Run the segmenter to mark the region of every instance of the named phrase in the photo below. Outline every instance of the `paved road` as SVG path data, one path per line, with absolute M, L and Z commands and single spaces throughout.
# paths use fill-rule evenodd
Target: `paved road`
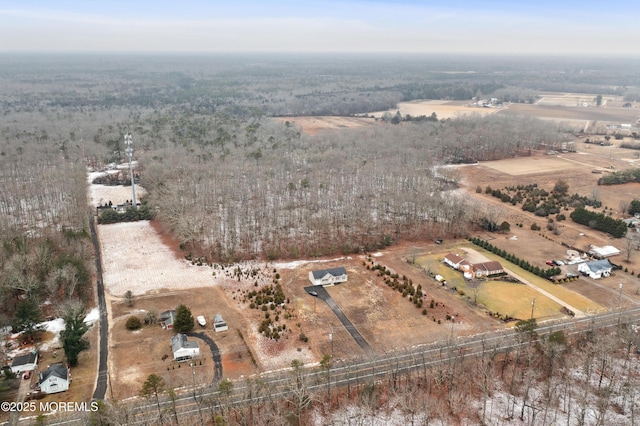
M 95 219 L 92 213 L 89 216 L 90 230 L 96 256 L 97 293 L 100 316 L 99 327 L 100 327 L 99 338 L 99 357 L 98 374 L 96 382 L 96 386 L 92 398 L 95 400 L 104 400 L 107 388 L 108 378 L 108 320 L 104 289 L 102 270 L 101 253 L 96 228 Z
M 311 293 L 312 291 L 317 293 L 317 297 L 325 302 L 329 306 L 348 332 L 356 342 L 367 355 L 371 355 L 374 353 L 372 348 L 347 317 L 338 305 L 333 300 L 329 294 L 323 286 L 309 286 L 305 287 L 305 291 L 312 297 Z

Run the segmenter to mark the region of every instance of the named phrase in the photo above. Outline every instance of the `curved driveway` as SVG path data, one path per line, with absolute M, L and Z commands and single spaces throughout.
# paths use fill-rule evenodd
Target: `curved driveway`
M 317 293 L 316 297 L 324 301 L 331 309 L 355 341 L 367 355 L 373 354 L 372 348 L 347 317 L 341 309 L 333 300 L 329 294 L 323 286 L 309 286 L 304 288 L 307 293 L 312 297 L 315 297 L 310 293 L 313 291 Z
M 185 335 L 198 338 L 204 341 L 209 347 L 211 351 L 213 357 L 214 365 L 214 375 L 212 385 L 222 380 L 222 374 L 223 374 L 221 357 L 219 349 L 213 340 L 213 339 L 203 332 L 187 332 Z

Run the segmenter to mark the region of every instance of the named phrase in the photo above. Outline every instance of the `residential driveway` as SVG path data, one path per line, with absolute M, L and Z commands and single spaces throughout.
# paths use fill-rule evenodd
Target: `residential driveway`
M 563 306 L 571 311 L 575 313 L 575 318 L 581 318 L 586 317 L 586 314 L 582 311 L 565 302 L 559 298 L 533 284 L 522 277 L 516 274 L 512 271 L 506 268 L 505 267 L 505 272 L 514 277 L 523 283 L 532 288 L 546 297 L 550 299 Z M 490 260 L 484 256 L 480 253 L 473 249 L 467 247 L 468 254 L 467 258 L 474 259 L 472 262 L 485 261 Z M 478 260 L 483 258 L 486 260 Z
M 323 286 L 309 286 L 304 288 L 307 293 L 312 297 L 316 297 L 311 294 L 312 291 L 317 293 L 317 297 L 319 299 L 323 300 L 331 309 L 355 341 L 367 355 L 373 354 L 373 350 L 363 337 L 347 317 L 338 305 L 336 304 Z
M 561 299 L 542 289 L 527 281 L 527 280 L 511 271 L 505 268 L 505 271 L 510 275 L 516 278 L 523 283 L 550 299 L 563 306 L 571 311 L 575 313 L 575 318 L 583 318 L 587 316 L 584 312 L 565 302 Z
M 198 338 L 204 341 L 209 347 L 211 351 L 213 357 L 214 363 L 214 376 L 212 384 L 214 385 L 222 380 L 222 364 L 221 357 L 219 349 L 213 340 L 213 339 L 203 332 L 187 332 L 185 335 Z

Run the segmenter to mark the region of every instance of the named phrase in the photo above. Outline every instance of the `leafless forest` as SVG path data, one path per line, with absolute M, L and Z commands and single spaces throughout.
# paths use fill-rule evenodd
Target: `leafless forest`
M 173 232 L 187 250 L 211 260 L 231 261 L 244 258 L 313 256 L 366 250 L 401 240 L 465 234 L 481 212 L 455 194 L 456 174 L 447 164 L 528 155 L 533 149 L 553 147 L 568 138 L 562 127 L 526 117 L 465 117 L 443 121 L 414 121 L 308 135 L 291 123 L 274 122 L 271 117 L 310 114 L 355 115 L 393 107 L 397 102 L 423 98 L 472 100 L 496 94 L 516 102 L 529 102 L 544 90 L 566 90 L 623 95 L 633 101 L 639 83 L 629 60 L 492 58 L 335 56 L 195 56 L 3 55 L 0 60 L 1 167 L 0 224 L 4 242 L 26 237 L 31 245 L 43 237 L 56 239 L 65 230 L 79 231 L 87 228 L 85 166 L 97 167 L 124 159 L 124 132 L 132 132 L 136 159 L 140 161 L 141 182 L 149 192 L 148 201 L 165 227 Z M 19 296 L 16 280 L 2 273 L 2 293 L 5 302 Z M 5 243 L 1 261 L 5 266 L 17 251 Z M 29 286 L 44 299 L 42 274 Z M 80 258 L 88 259 L 85 245 L 80 243 Z
M 554 148 L 569 138 L 567 130 L 551 122 L 516 116 L 466 117 L 432 121 L 380 122 L 364 128 L 306 134 L 292 122 L 278 122 L 272 118 L 302 115 L 354 115 L 393 108 L 398 102 L 419 99 L 469 100 L 497 96 L 510 102 L 533 102 L 541 92 L 550 90 L 623 95 L 627 101 L 640 100 L 639 64 L 632 59 L 468 57 L 283 56 L 227 56 L 1 55 L 0 60 L 0 256 L 0 322 L 24 330 L 53 311 L 51 307 L 69 299 L 89 300 L 93 253 L 88 236 L 87 167 L 100 167 L 124 160 L 124 133 L 132 132 L 140 182 L 148 192 L 147 202 L 158 219 L 180 242 L 185 251 L 212 261 L 228 262 L 248 258 L 291 258 L 366 251 L 401 241 L 466 235 L 485 213 L 456 192 L 457 176 L 453 164 L 530 155 L 533 150 Z M 605 390 L 601 374 L 596 399 L 581 393 L 580 383 L 589 381 L 598 362 L 602 371 L 611 364 L 602 342 L 587 343 L 594 351 L 572 354 L 584 367 L 585 374 L 566 383 L 561 362 L 572 349 L 553 344 L 501 361 L 494 356 L 451 367 L 433 383 L 408 377 L 388 388 L 403 413 L 429 412 L 447 424 L 445 413 L 472 396 L 487 401 L 497 390 L 499 375 L 513 397 L 506 397 L 501 418 L 523 418 L 525 423 L 536 424 L 538 418 L 558 415 L 558 404 L 573 404 L 567 408 L 579 418 L 588 414 L 596 417 L 610 409 L 614 389 L 621 395 L 615 410 L 635 410 L 628 398 L 636 398 L 637 385 L 611 379 Z M 357 417 L 370 419 L 383 396 L 376 387 L 358 391 Z M 534 405 L 524 389 L 534 389 L 534 383 L 545 384 Z M 283 413 L 266 411 L 255 415 L 277 417 Z M 585 413 L 588 402 L 602 411 Z M 328 413 L 334 408 L 331 402 L 323 402 Z

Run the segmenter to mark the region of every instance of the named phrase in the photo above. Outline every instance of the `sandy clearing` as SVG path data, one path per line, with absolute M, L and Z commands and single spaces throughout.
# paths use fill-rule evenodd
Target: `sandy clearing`
M 568 160 L 556 157 L 544 156 L 539 157 L 532 157 L 483 162 L 482 165 L 503 173 L 516 176 L 539 173 L 544 173 L 567 170 L 569 169 L 580 168 L 580 165 Z
M 160 238 L 148 221 L 135 222 L 104 225 L 99 225 L 98 230 L 103 261 L 105 287 L 113 295 L 121 296 L 129 290 L 138 295 L 164 288 L 173 289 L 182 289 L 211 286 L 216 283 L 210 267 L 191 265 L 188 261 L 177 259 L 172 251 L 162 243 Z
M 394 115 L 399 111 L 402 116 L 410 115 L 415 117 L 423 115 L 428 116 L 435 112 L 439 120 L 440 119 L 454 118 L 466 115 L 477 115 L 486 116 L 502 110 L 498 108 L 485 108 L 467 105 L 462 105 L 457 102 L 453 102 L 425 100 L 420 101 L 400 102 L 397 108 L 383 111 L 372 112 L 368 114 L 378 118 L 387 113 Z

